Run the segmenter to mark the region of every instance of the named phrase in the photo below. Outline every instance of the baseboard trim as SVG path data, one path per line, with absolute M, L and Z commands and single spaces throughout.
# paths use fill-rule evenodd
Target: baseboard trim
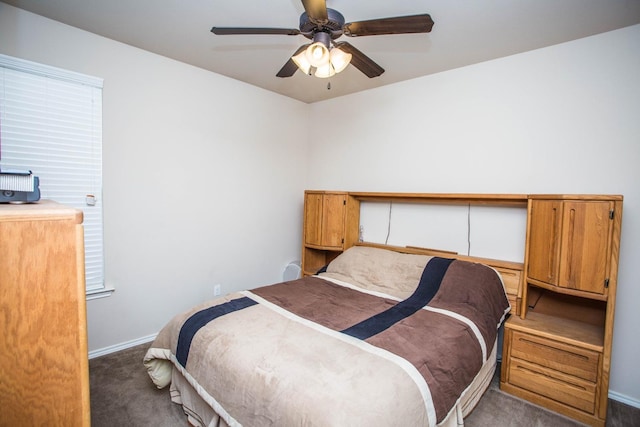
M 154 334 L 132 340 L 103 348 L 94 350 L 89 352 L 88 355 L 89 359 L 91 359 L 102 356 L 106 355 L 133 347 L 153 341 L 156 337 L 158 333 Z
M 636 399 L 634 399 L 628 396 L 620 394 L 620 393 L 609 391 L 608 396 L 609 398 L 633 407 L 640 409 L 640 401 Z

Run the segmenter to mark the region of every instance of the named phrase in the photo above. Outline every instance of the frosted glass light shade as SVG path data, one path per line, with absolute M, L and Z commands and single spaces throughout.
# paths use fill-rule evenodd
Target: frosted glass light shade
M 330 56 L 328 48 L 321 42 L 316 42 L 312 44 L 305 50 L 306 58 L 310 65 L 314 67 L 319 68 L 327 64 L 328 64 Z
M 330 60 L 332 67 L 335 71 L 335 73 L 339 73 L 345 69 L 349 64 L 352 58 L 352 54 L 346 53 L 339 49 L 334 47 L 330 52 Z
M 336 74 L 336 72 L 333 67 L 328 61 L 326 64 L 316 69 L 315 76 L 321 78 L 327 78 L 331 77 Z
M 306 54 L 306 50 L 305 50 L 291 58 L 301 71 L 303 71 L 306 75 L 310 74 L 311 69 L 311 65 L 307 59 Z

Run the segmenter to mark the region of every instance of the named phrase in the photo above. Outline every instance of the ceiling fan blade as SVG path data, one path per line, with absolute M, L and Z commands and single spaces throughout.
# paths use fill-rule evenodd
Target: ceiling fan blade
M 298 48 L 296 51 L 289 59 L 279 71 L 276 75 L 278 77 L 284 78 L 293 76 L 298 69 L 298 67 L 293 60 L 292 57 L 295 56 L 306 49 L 310 44 L 305 44 Z
M 325 0 L 301 0 L 305 10 L 308 16 L 310 21 L 316 24 L 325 25 L 328 21 L 328 14 Z
M 230 27 L 212 27 L 211 32 L 217 35 L 299 35 L 300 31 L 297 29 L 269 28 L 252 28 Z
M 344 35 L 352 37 L 360 36 L 375 35 L 400 34 L 415 33 L 425 33 L 430 32 L 434 24 L 433 20 L 429 14 L 417 15 L 379 19 L 364 21 L 348 23 L 343 26 Z
M 370 78 L 376 77 L 382 74 L 385 70 L 363 53 L 348 42 L 336 42 L 335 46 L 344 52 L 352 54 L 351 64 Z

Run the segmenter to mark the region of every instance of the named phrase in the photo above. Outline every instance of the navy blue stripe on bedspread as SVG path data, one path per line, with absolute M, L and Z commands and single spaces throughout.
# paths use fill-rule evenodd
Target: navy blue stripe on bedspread
M 213 306 L 195 313 L 185 321 L 181 328 L 179 335 L 176 352 L 176 358 L 183 367 L 186 367 L 187 361 L 192 340 L 197 332 L 203 327 L 210 322 L 221 316 L 255 305 L 257 302 L 244 296 L 243 298 L 235 299 L 219 305 Z
M 388 309 L 341 331 L 346 334 L 364 340 L 377 334 L 389 328 L 401 320 L 414 314 L 428 304 L 438 291 L 443 278 L 446 273 L 449 266 L 454 260 L 445 258 L 433 257 L 426 265 L 417 288 L 411 296 Z

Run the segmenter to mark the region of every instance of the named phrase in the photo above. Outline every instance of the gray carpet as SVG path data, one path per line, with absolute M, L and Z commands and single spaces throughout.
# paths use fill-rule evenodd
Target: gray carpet
M 91 418 L 93 427 L 102 427 L 127 426 L 131 427 L 146 426 L 162 427 L 189 426 L 180 406 L 172 403 L 170 399 L 168 389 L 157 390 L 150 380 L 142 363 L 142 359 L 149 345 L 145 344 L 122 351 L 90 360 Z M 498 374 L 496 374 L 490 387 L 474 410 L 465 421 L 466 427 L 500 427 L 504 426 L 515 427 L 573 427 L 581 424 L 500 391 Z M 640 427 L 640 410 L 615 401 L 610 400 L 607 427 Z

